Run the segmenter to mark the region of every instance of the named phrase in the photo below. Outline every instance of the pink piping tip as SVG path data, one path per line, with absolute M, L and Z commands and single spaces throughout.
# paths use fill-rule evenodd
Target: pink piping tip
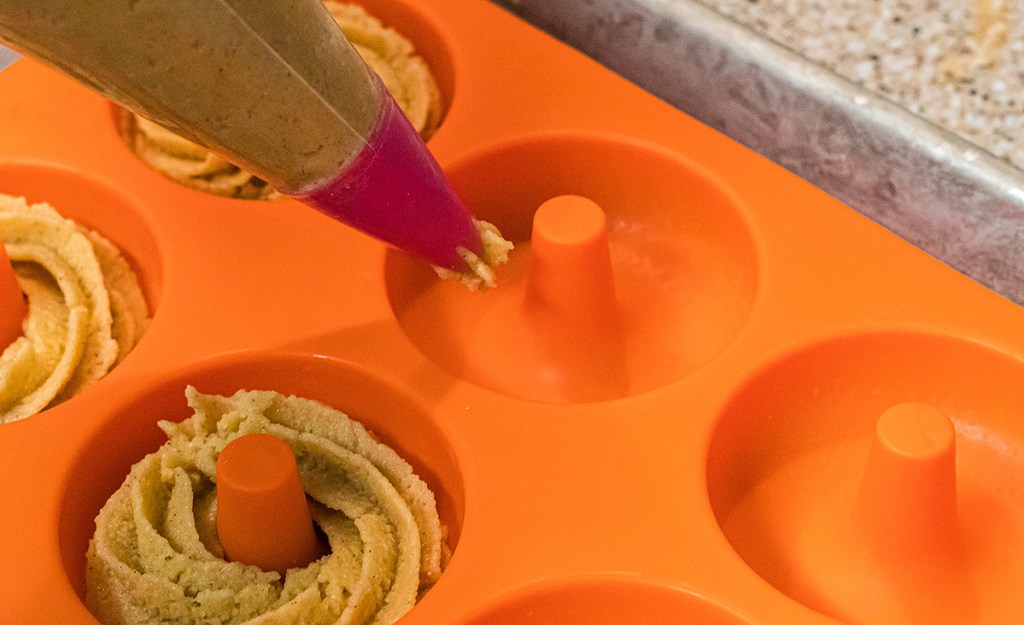
M 450 184 L 418 133 L 389 94 L 385 91 L 379 121 L 367 144 L 351 165 L 332 181 L 310 192 L 294 197 L 304 203 L 369 235 L 422 258 L 435 265 L 457 271 L 466 270 L 467 264 L 457 250 L 462 247 L 480 256 L 483 246 L 471 214 Z

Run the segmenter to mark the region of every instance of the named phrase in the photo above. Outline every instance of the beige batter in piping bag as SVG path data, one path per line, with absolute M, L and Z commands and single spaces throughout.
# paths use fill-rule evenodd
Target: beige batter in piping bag
M 424 143 L 375 74 L 369 70 L 319 0 L 0 0 L 0 42 L 55 66 L 120 104 L 197 142 L 265 180 L 281 191 L 355 228 L 448 270 L 467 271 L 466 252 L 482 257 L 483 246 L 473 218 L 450 185 Z

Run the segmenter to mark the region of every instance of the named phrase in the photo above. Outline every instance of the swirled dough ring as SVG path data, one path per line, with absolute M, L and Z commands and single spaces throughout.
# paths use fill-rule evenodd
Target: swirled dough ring
M 169 624 L 389 624 L 405 614 L 441 573 L 444 543 L 434 497 L 428 487 L 392 449 L 374 440 L 361 424 L 318 402 L 267 391 L 241 391 L 230 397 L 204 395 L 190 387 L 185 391 L 194 416 L 181 423 L 160 422 L 169 441 L 134 466 L 126 480 L 102 508 L 87 556 L 87 605 L 104 625 L 155 623 Z M 304 567 L 291 569 L 284 575 L 224 560 L 215 532 L 216 488 L 215 463 L 221 449 L 236 437 L 252 433 L 269 433 L 284 440 L 293 448 L 315 521 L 328 537 L 331 553 Z
M 102 377 L 136 345 L 148 321 L 148 308 L 135 274 L 115 246 L 97 233 L 87 230 L 60 216 L 54 208 L 46 204 L 28 204 L 24 198 L 0 195 L 0 237 L 12 262 L 19 285 L 28 300 L 28 313 L 23 325 L 23 335 L 5 348 L 0 358 L 0 423 L 24 418 L 67 399 Z

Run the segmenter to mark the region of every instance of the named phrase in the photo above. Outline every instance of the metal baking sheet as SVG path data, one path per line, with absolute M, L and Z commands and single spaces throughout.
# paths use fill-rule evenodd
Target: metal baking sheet
M 947 264 L 1019 304 L 1024 304 L 1024 172 L 1008 163 L 811 62 L 701 4 L 681 0 L 493 0 L 515 14 L 569 44 L 676 107 L 782 165 Z
M 15 62 L 20 57 L 17 53 L 10 49 L 0 45 L 0 70 L 2 70 Z

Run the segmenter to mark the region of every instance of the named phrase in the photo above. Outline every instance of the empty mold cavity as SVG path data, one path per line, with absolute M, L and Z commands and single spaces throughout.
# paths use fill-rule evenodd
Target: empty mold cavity
M 529 138 L 495 147 L 456 164 L 446 170 L 452 183 L 477 217 L 495 224 L 514 245 L 508 264 L 498 268 L 496 289 L 472 293 L 460 284 L 438 281 L 431 271 L 399 251 L 389 253 L 386 274 L 391 305 L 404 331 L 424 353 L 455 375 L 511 396 L 557 403 L 594 401 L 623 397 L 653 389 L 679 379 L 710 361 L 734 338 L 748 316 L 757 287 L 756 247 L 733 196 L 697 167 L 673 153 L 630 141 L 586 135 Z
M 460 625 L 519 625 L 523 623 L 534 625 L 620 625 L 624 623 L 642 623 L 646 625 L 678 625 L 688 623 L 704 625 L 747 625 L 752 622 L 714 601 L 683 589 L 640 580 L 609 575 L 593 575 L 535 584 L 513 591 L 486 605 L 468 618 L 459 621 Z
M 766 580 L 792 598 L 827 615 L 855 625 L 1011 624 L 1024 620 L 1024 579 L 1019 570 L 1024 557 L 1024 431 L 1019 390 L 1024 384 L 1024 361 L 991 348 L 963 339 L 928 334 L 884 333 L 840 337 L 806 348 L 771 364 L 740 389 L 723 411 L 709 448 L 707 479 L 711 503 L 722 530 L 737 552 Z
M 361 52 L 369 65 L 377 70 L 423 138 L 427 141 L 439 129 L 450 107 L 455 79 L 449 46 L 431 17 L 418 8 L 397 0 L 358 0 L 354 1 L 326 0 L 325 4 L 341 7 L 351 6 L 365 10 L 369 20 L 342 11 L 349 39 Z M 213 195 L 240 199 L 261 200 L 280 198 L 279 194 L 264 181 L 194 143 L 144 120 L 139 121 L 135 114 L 113 104 L 114 122 L 123 141 L 144 164 L 184 186 Z M 414 61 L 409 61 L 404 45 L 390 40 L 384 31 L 393 31 L 412 45 Z M 380 27 L 366 28 L 370 21 L 379 22 Z
M 181 421 L 192 415 L 184 397 L 187 384 L 206 394 L 231 395 L 240 390 L 269 390 L 318 401 L 341 411 L 364 425 L 374 438 L 394 449 L 426 483 L 435 495 L 442 524 L 447 532 L 447 545 L 452 551 L 458 545 L 465 505 L 461 473 L 449 439 L 430 412 L 405 391 L 362 367 L 330 358 L 290 353 L 239 353 L 201 363 L 142 390 L 115 407 L 98 432 L 84 445 L 66 474 L 59 520 L 59 546 L 65 573 L 78 594 L 84 598 L 87 545 L 95 530 L 94 520 L 103 505 L 120 486 L 134 464 L 156 449 L 167 439 L 156 425 L 159 420 Z

